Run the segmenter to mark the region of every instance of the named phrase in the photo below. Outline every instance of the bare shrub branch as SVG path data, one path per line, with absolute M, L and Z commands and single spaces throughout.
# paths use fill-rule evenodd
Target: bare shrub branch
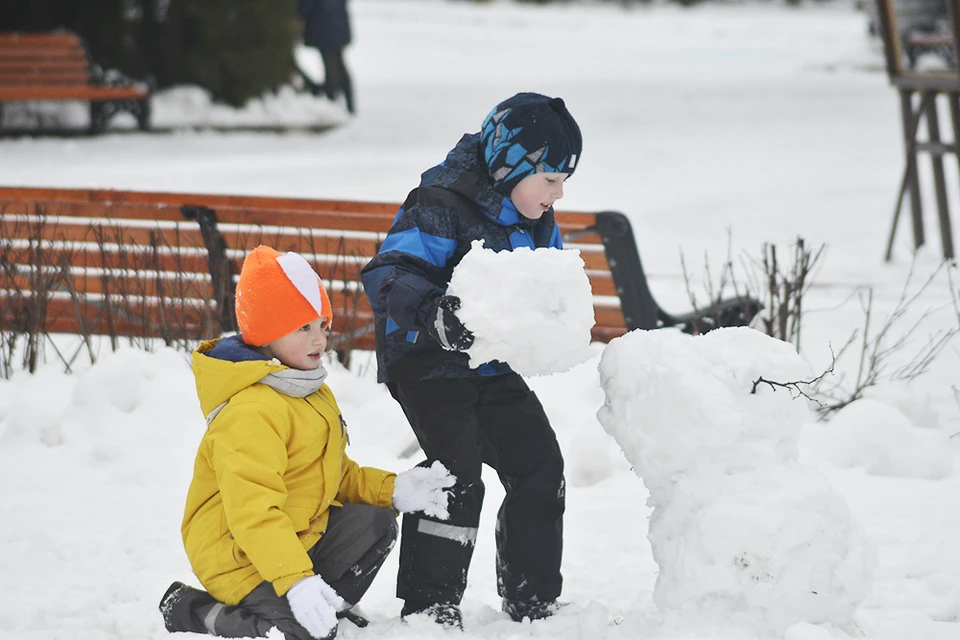
M 785 388 L 789 390 L 793 398 L 803 397 L 815 403 L 821 408 L 825 406 L 815 395 L 811 395 L 801 387 L 816 387 L 826 376 L 834 374 L 835 357 L 833 357 L 830 366 L 817 376 L 809 380 L 803 380 L 782 382 L 765 379 L 763 376 L 759 376 L 753 383 L 750 394 L 755 394 L 759 385 L 764 384 L 768 385 L 774 392 L 779 388 Z
M 771 243 L 765 243 L 762 248 L 762 256 L 759 260 L 747 256 L 746 260 L 755 288 L 763 293 L 762 303 L 765 311 L 760 316 L 760 328 L 768 335 L 792 344 L 799 353 L 801 346 L 801 334 L 805 295 L 812 285 L 827 245 L 822 244 L 815 250 L 809 248 L 805 239 L 799 236 L 791 247 L 790 260 L 784 262 L 780 257 L 777 246 Z
M 933 312 L 929 309 L 925 310 L 916 321 L 904 330 L 900 330 L 903 320 L 942 270 L 951 268 L 943 261 L 916 291 L 910 293 L 916 262 L 911 267 L 894 309 L 874 332 L 873 328 L 873 288 L 859 294 L 864 316 L 863 329 L 855 330 L 840 351 L 838 357 L 856 342 L 860 345 L 856 378 L 851 386 L 846 386 L 844 376 L 840 375 L 836 381 L 828 387 L 819 384 L 815 394 L 826 401 L 819 411 L 822 418 L 863 397 L 864 391 L 884 380 L 898 382 L 908 382 L 927 372 L 931 364 L 943 351 L 960 330 L 960 326 L 938 330 L 911 353 L 905 363 L 893 368 L 892 360 L 895 355 L 911 347 L 922 324 Z
M 698 303 L 696 293 L 693 286 L 693 279 L 687 268 L 684 253 L 680 252 L 680 260 L 685 287 L 694 315 L 703 319 L 704 313 L 707 309 L 713 309 L 711 316 L 704 318 L 706 327 L 696 327 L 694 333 L 700 333 L 715 327 L 723 326 L 724 322 L 722 317 L 723 309 L 721 305 L 724 294 L 728 287 L 732 288 L 735 300 L 740 302 L 741 311 L 746 313 L 751 297 L 750 287 L 741 284 L 737 279 L 732 256 L 732 232 L 728 227 L 727 232 L 727 254 L 716 283 L 711 271 L 709 256 L 704 254 L 704 270 L 703 285 L 708 301 L 706 305 L 701 307 Z

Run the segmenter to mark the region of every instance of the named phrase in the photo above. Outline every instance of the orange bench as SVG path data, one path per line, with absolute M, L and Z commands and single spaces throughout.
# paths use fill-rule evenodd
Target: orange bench
M 115 191 L 0 187 L 0 333 L 38 331 L 152 340 L 187 346 L 235 329 L 232 296 L 244 255 L 260 243 L 304 254 L 329 286 L 335 318 L 332 344 L 342 355 L 355 348 L 373 349 L 373 316 L 360 282 L 360 270 L 378 250 L 398 211 L 399 203 Z M 596 321 L 592 338 L 605 343 L 631 329 L 679 326 L 693 333 L 718 325 L 746 324 L 758 310 L 754 300 L 744 299 L 684 316 L 671 316 L 658 307 L 649 293 L 629 221 L 618 212 L 557 212 L 557 218 L 567 248 L 579 248 L 593 291 Z
M 113 80 L 92 61 L 82 40 L 76 34 L 65 32 L 50 33 L 0 33 L 0 126 L 2 126 L 3 103 L 27 101 L 56 101 L 77 100 L 90 102 L 90 133 L 99 133 L 105 129 L 110 118 L 118 112 L 126 111 L 135 115 L 140 130 L 147 130 L 150 125 L 150 89 L 146 84 L 132 82 L 122 78 Z

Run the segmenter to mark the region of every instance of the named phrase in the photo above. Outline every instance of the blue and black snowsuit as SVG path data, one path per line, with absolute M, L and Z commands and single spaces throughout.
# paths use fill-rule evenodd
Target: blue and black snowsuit
M 376 343 L 379 382 L 385 382 L 412 426 L 429 464 L 438 459 L 458 478 L 450 504 L 450 519 L 442 522 L 420 514 L 404 514 L 397 596 L 405 600 L 404 616 L 437 603 L 459 603 L 464 593 L 484 494 L 480 470 L 483 462 L 495 468 L 506 490 L 496 529 L 498 586 L 501 597 L 514 601 L 554 601 L 561 592 L 562 521 L 565 499 L 562 456 L 554 432 L 537 397 L 507 363 L 492 362 L 471 370 L 467 354 L 443 349 L 424 325 L 432 302 L 445 291 L 453 270 L 478 238 L 494 251 L 561 246 L 561 237 L 551 209 L 535 222 L 522 216 L 510 200 L 494 190 L 479 149 L 479 134 L 465 135 L 442 163 L 424 172 L 419 186 L 407 196 L 378 254 L 363 270 L 363 285 L 376 316 Z
M 500 374 L 511 371 L 506 364 L 495 362 L 469 369 L 467 354 L 443 349 L 440 343 L 430 337 L 424 326 L 430 301 L 445 292 L 453 271 L 476 239 L 482 239 L 486 248 L 498 251 L 519 248 L 562 247 L 562 240 L 551 208 L 536 222 L 523 217 L 510 200 L 494 190 L 479 154 L 479 134 L 464 136 L 442 164 L 428 170 L 422 175 L 421 184 L 409 194 L 379 252 L 363 270 L 363 283 L 376 317 L 376 337 L 378 360 L 378 382 L 384 382 Z

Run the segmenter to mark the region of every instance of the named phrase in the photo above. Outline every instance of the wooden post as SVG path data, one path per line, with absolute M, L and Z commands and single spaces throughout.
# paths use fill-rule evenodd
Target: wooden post
M 941 145 L 941 140 L 936 96 L 936 92 L 929 92 L 934 96 L 929 102 L 927 116 L 928 135 L 930 146 L 929 150 L 933 171 L 935 191 L 937 202 L 938 216 L 941 234 L 941 242 L 944 258 L 953 258 L 953 249 L 949 207 L 943 161 L 943 154 L 949 151 L 951 145 L 946 147 Z
M 935 94 L 926 92 L 922 97 L 917 109 L 909 114 L 905 130 L 905 137 L 907 141 L 906 158 L 906 164 L 895 204 L 893 220 L 887 244 L 884 260 L 888 262 L 892 259 L 892 250 L 900 214 L 903 207 L 903 200 L 908 189 L 913 193 L 919 193 L 919 185 L 916 168 L 917 158 L 917 144 L 916 137 L 921 118 L 927 110 L 927 103 L 933 99 Z M 914 237 L 916 242 L 918 236 L 917 229 L 917 220 L 914 216 Z M 921 239 L 923 231 L 921 220 L 919 231 Z M 921 246 L 917 244 L 915 248 Z
M 905 171 L 906 175 L 906 183 L 910 198 L 911 219 L 914 242 L 914 249 L 918 248 L 925 243 L 925 236 L 917 159 L 916 138 L 919 122 L 925 112 L 924 106 L 927 101 L 927 94 L 921 94 L 920 101 L 915 112 L 913 108 L 913 90 L 907 89 L 900 89 L 902 125 L 906 163 Z

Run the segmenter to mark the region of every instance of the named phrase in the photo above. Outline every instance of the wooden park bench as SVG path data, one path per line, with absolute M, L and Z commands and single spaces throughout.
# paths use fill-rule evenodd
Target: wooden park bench
M 334 309 L 334 334 L 330 343 L 343 355 L 354 349 L 373 349 L 373 316 L 360 282 L 359 271 L 377 251 L 398 212 L 399 203 L 90 190 L 0 187 L 0 332 L 65 333 L 151 340 L 186 346 L 236 329 L 232 295 L 245 254 L 260 243 L 304 254 L 326 282 Z M 677 326 L 688 332 L 701 332 L 717 326 L 746 325 L 759 310 L 758 302 L 748 298 L 729 300 L 710 308 L 674 317 L 658 307 L 648 288 L 629 221 L 619 212 L 558 212 L 557 217 L 567 247 L 580 249 L 593 290 L 596 321 L 592 337 L 604 343 L 632 329 Z
M 907 60 L 908 67 L 912 70 L 916 69 L 920 57 L 925 54 L 933 54 L 939 57 L 947 67 L 956 68 L 957 62 L 956 53 L 954 49 L 954 38 L 952 33 L 940 31 L 933 32 L 921 31 L 912 31 L 902 35 L 902 47 Z
M 82 40 L 76 34 L 65 32 L 49 33 L 0 33 L 0 128 L 3 122 L 2 111 L 4 103 L 30 101 L 87 101 L 90 105 L 90 133 L 98 133 L 104 130 L 110 118 L 118 112 L 126 111 L 135 115 L 140 130 L 147 130 L 150 125 L 150 90 L 148 86 L 104 73 L 92 60 Z

